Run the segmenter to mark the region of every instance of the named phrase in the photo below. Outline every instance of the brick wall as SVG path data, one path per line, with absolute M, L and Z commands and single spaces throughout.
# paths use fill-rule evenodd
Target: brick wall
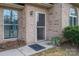
M 25 8 L 26 13 L 25 11 L 26 15 L 26 38 L 27 44 L 31 44 L 35 42 L 37 42 L 37 32 L 36 34 L 37 27 L 36 16 L 36 12 L 45 12 L 46 13 L 47 12 L 46 9 L 39 7 L 26 4 L 25 6 L 26 10 Z M 33 15 L 30 15 L 30 12 L 33 11 Z
M 20 9 L 19 14 L 18 27 L 18 40 L 26 40 L 26 21 L 25 12 L 26 12 L 24 8 L 23 10 L 21 10 Z
M 4 8 L 0 7 L 0 43 L 2 43 L 4 38 L 4 33 L 3 22 L 3 9 Z
M 26 4 L 24 9 L 23 10 L 19 10 L 19 23 L 17 24 L 19 24 L 18 28 L 19 26 L 18 35 L 18 40 L 21 39 L 21 40 L 25 40 L 27 44 L 31 44 L 32 43 L 37 42 L 37 32 L 36 31 L 37 27 L 36 16 L 36 12 L 39 12 L 46 13 L 46 37 L 47 41 L 48 39 L 52 39 L 50 38 L 56 36 L 61 36 L 62 34 L 62 32 L 63 28 L 69 25 L 69 10 L 71 6 L 72 8 L 72 5 L 70 4 L 66 4 L 62 3 L 64 4 L 58 3 L 56 3 L 53 5 L 54 6 L 49 9 L 44 8 L 36 6 L 30 5 L 31 4 Z M 4 40 L 4 32 L 3 19 L 3 15 L 2 11 L 3 13 L 3 8 L 0 7 L 0 42 L 6 41 L 8 40 Z M 30 12 L 33 11 L 33 15 L 30 15 Z M 78 12 L 78 18 L 79 16 L 79 11 Z M 79 10 L 79 9 L 78 7 L 77 10 Z
M 62 4 L 54 4 L 52 8 L 48 11 L 48 18 L 47 23 L 48 21 L 47 25 L 48 23 L 47 28 L 47 39 L 51 39 L 51 37 L 60 36 L 61 34 L 61 23 L 62 17 L 61 19 L 62 15 Z
M 64 3 L 63 5 L 62 3 L 62 29 L 67 26 L 69 26 L 69 12 L 70 8 L 74 7 L 77 8 L 78 16 L 78 21 L 79 19 L 79 7 L 75 6 L 71 4 Z M 78 23 L 79 25 L 79 20 Z
M 70 4 L 64 4 L 66 3 L 62 4 L 62 29 L 67 26 L 69 25 L 69 9 L 73 6 Z

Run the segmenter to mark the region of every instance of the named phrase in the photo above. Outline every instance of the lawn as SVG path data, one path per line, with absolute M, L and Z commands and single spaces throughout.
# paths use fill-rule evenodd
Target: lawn
M 63 44 L 59 47 L 52 48 L 39 53 L 34 54 L 33 56 L 79 56 L 79 48 L 74 47 L 67 43 L 66 43 L 64 44 Z

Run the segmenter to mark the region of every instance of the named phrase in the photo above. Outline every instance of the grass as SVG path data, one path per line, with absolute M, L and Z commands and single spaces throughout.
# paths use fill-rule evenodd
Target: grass
M 68 44 L 67 42 L 63 44 L 62 43 L 60 47 L 57 47 L 49 49 L 39 53 L 33 54 L 33 56 L 79 56 L 79 48 L 76 47 L 71 45 L 70 42 Z
M 79 54 L 79 52 L 77 50 L 73 49 L 66 49 L 59 47 L 55 48 L 52 48 L 42 52 L 34 54 L 33 56 L 78 56 Z

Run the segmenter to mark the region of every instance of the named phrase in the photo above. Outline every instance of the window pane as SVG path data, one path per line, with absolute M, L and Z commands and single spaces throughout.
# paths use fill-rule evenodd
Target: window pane
M 4 25 L 4 38 L 6 38 L 4 39 L 9 38 L 9 25 Z
M 76 17 L 74 17 L 74 25 L 75 25 L 79 24 L 76 22 L 78 22 Z
M 10 37 L 12 38 L 17 37 L 17 28 L 18 30 L 17 25 L 10 25 Z
M 10 37 L 13 37 L 14 35 L 13 25 L 11 25 L 9 26 L 10 30 L 9 28 L 10 32 Z
M 12 11 L 5 9 L 4 12 L 4 24 L 9 24 L 11 22 L 9 22 L 11 15 L 10 16 L 11 12 Z
M 73 18 L 71 17 L 70 16 L 70 21 L 69 22 L 70 26 L 74 25 L 72 23 Z
M 75 8 L 70 8 L 70 15 L 72 15 L 76 16 L 76 12 Z
M 18 17 L 18 12 L 16 11 L 12 11 L 12 22 L 11 23 L 17 24 L 18 22 L 17 23 Z
M 14 37 L 17 37 L 18 33 L 17 35 L 18 31 L 18 27 L 19 26 L 15 25 L 13 27 L 13 33 Z

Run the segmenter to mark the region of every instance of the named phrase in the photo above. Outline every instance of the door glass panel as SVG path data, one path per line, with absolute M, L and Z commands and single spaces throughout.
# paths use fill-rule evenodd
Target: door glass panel
M 44 28 L 37 28 L 37 34 L 38 32 L 37 36 L 38 40 L 46 39 L 45 38 L 45 34 L 44 36 L 45 32 Z
M 39 16 L 38 19 L 37 26 L 45 26 L 45 14 L 38 13 L 40 14 L 37 16 Z

